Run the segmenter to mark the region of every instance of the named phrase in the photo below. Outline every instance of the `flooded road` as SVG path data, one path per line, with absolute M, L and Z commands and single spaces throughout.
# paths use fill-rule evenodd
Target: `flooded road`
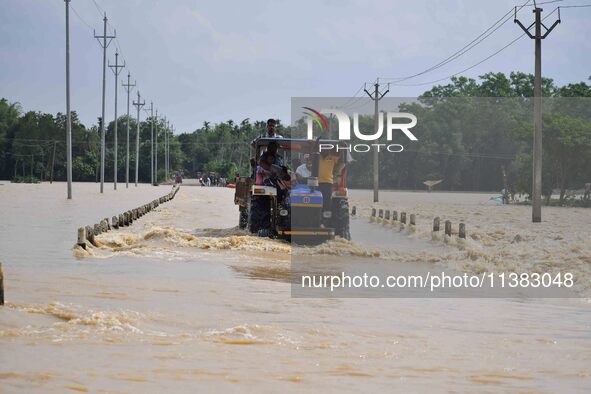
M 292 249 L 288 243 L 252 237 L 235 228 L 238 216 L 231 189 L 182 187 L 174 199 L 125 228 L 100 235 L 101 248 L 94 248 L 91 254 L 73 248 L 77 228 L 130 209 L 167 193 L 171 188 L 144 186 L 99 195 L 96 184 L 75 184 L 73 202 L 64 199 L 65 184 L 17 185 L 4 183 L 0 188 L 0 258 L 4 268 L 7 306 L 0 308 L 0 387 L 2 392 L 110 392 L 224 392 L 378 391 L 483 391 L 588 392 L 591 387 L 591 305 L 587 296 L 570 299 L 336 299 L 292 298 L 289 276 Z M 336 240 L 315 251 L 329 262 L 352 258 L 367 259 L 377 264 L 433 264 L 464 268 L 494 269 L 496 263 L 531 264 L 528 255 L 581 272 L 580 292 L 588 291 L 590 210 L 547 209 L 550 221 L 534 231 L 526 226 L 529 207 L 487 205 L 488 196 L 472 194 L 383 193 L 383 202 L 388 208 L 418 212 L 417 232 L 385 231 L 383 224 L 369 222 L 370 192 L 353 191 L 352 203 L 358 206 L 359 216 L 351 221 L 354 243 Z M 467 249 L 430 241 L 429 224 L 433 214 L 466 221 L 473 236 Z M 511 244 L 517 230 L 525 242 Z

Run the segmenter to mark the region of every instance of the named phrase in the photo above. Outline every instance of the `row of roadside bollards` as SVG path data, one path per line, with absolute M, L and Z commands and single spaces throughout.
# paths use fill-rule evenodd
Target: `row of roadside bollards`
M 108 218 L 105 218 L 96 224 L 78 228 L 77 233 L 77 245 L 85 249 L 88 242 L 96 247 L 95 237 L 101 234 L 109 231 L 113 229 L 117 229 L 131 225 L 135 221 L 156 208 L 161 204 L 172 200 L 176 195 L 181 186 L 175 185 L 169 193 L 146 204 L 142 205 L 137 208 L 123 212 L 117 216 L 113 216 L 110 222 Z
M 371 217 L 374 221 L 376 219 L 392 221 L 392 223 L 398 221 L 398 213 L 396 210 L 380 209 L 372 208 Z M 451 237 L 452 235 L 452 223 L 449 219 L 444 222 L 444 231 L 445 235 Z M 459 223 L 458 230 L 458 234 L 459 238 L 466 239 L 466 228 L 465 223 Z M 433 225 L 432 229 L 433 233 L 439 233 L 441 221 L 439 217 L 435 217 L 433 221 Z M 400 222 L 402 226 L 407 224 L 407 212 L 400 212 Z M 409 225 L 414 226 L 416 225 L 416 214 L 410 214 L 408 218 L 409 220 Z M 351 213 L 354 217 L 357 211 L 355 206 L 353 206 Z

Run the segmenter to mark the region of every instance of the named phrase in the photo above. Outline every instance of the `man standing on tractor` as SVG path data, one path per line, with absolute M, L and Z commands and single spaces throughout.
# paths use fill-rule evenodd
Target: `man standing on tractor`
M 262 134 L 258 137 L 251 141 L 251 146 L 255 147 L 254 146 L 256 139 L 261 138 L 285 138 L 281 135 L 276 133 L 277 122 L 275 119 L 271 118 L 267 120 L 266 127 L 266 133 Z
M 275 119 L 271 118 L 267 120 L 267 134 L 262 136 L 262 137 L 271 138 L 283 138 L 283 136 L 276 133 L 277 122 Z
M 323 196 L 323 210 L 330 210 L 332 193 L 334 180 L 334 174 L 335 168 L 340 167 L 340 158 L 338 153 L 334 150 L 322 150 L 320 154 L 318 172 L 319 189 Z

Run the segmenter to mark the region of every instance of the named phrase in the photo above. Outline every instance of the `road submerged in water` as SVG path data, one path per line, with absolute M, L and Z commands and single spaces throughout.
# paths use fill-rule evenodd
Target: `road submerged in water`
M 162 392 L 215 391 L 300 392 L 304 390 L 375 391 L 489 391 L 586 392 L 591 386 L 591 339 L 589 298 L 547 299 L 293 298 L 291 285 L 292 247 L 288 243 L 249 236 L 235 227 L 238 215 L 230 188 L 182 187 L 176 198 L 127 227 L 99 236 L 102 247 L 93 249 L 92 254 L 73 248 L 77 228 L 145 203 L 168 192 L 171 188 L 144 186 L 99 194 L 96 184 L 74 184 L 74 201 L 64 200 L 65 184 L 5 185 L 0 189 L 0 259 L 4 264 L 7 305 L 0 309 L 0 386 L 8 392 Z M 527 255 L 550 268 L 557 264 L 589 276 L 590 251 L 584 235 L 590 235 L 588 211 L 547 210 L 548 224 L 533 230 L 519 220 L 528 207 L 501 207 L 486 205 L 487 196 L 474 194 L 384 193 L 384 205 L 419 213 L 416 232 L 392 230 L 392 225 L 369 222 L 370 192 L 352 191 L 352 203 L 358 206 L 359 217 L 352 220 L 353 243 L 341 240 L 319 246 L 310 255 L 331 267 L 352 260 L 381 265 L 446 266 L 460 270 L 505 265 L 522 256 L 516 264 L 528 267 Z M 454 220 L 466 219 L 471 236 L 466 249 L 430 240 L 429 217 L 441 211 Z M 583 295 L 588 288 L 588 276 L 578 286 Z M 526 242 L 510 244 L 517 231 Z M 581 221 L 578 233 L 573 231 L 572 220 Z

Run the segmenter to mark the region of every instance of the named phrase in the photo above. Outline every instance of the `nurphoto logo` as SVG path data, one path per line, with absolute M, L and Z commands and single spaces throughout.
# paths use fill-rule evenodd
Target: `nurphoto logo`
M 351 123 L 349 115 L 342 111 L 334 109 L 323 109 L 319 111 L 309 107 L 303 107 L 305 116 L 307 114 L 307 139 L 311 140 L 314 139 L 314 122 L 320 130 L 328 130 L 328 123 L 324 115 L 331 115 L 335 116 L 338 122 L 338 140 L 343 141 L 351 141 Z M 410 113 L 398 112 L 386 112 L 386 137 L 387 141 L 393 141 L 394 131 L 399 130 L 411 141 L 418 141 L 418 138 L 409 130 L 417 125 L 417 120 L 416 116 Z M 333 143 L 319 143 L 319 150 L 347 150 L 350 152 L 367 152 L 373 149 L 379 151 L 385 148 L 386 152 L 397 153 L 404 151 L 403 145 L 392 143 L 394 144 L 375 143 L 371 144 L 363 143 L 344 146 L 336 145 Z M 370 134 L 361 133 L 359 126 L 359 113 L 353 113 L 353 130 L 354 138 L 363 141 L 377 141 L 382 137 L 384 130 L 384 113 L 380 111 L 378 114 L 378 126 L 377 130 Z M 406 119 L 411 121 L 406 123 L 398 123 L 397 119 Z

